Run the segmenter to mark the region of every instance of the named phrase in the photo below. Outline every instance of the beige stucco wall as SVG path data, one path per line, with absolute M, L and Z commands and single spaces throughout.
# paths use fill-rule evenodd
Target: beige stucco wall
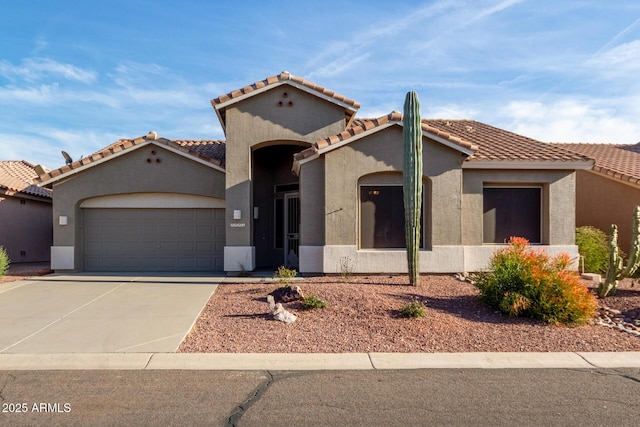
M 247 215 L 252 212 L 253 190 L 251 183 L 251 150 L 272 143 L 298 143 L 302 142 L 310 144 L 318 140 L 343 131 L 345 127 L 345 113 L 343 108 L 288 85 L 281 85 L 258 95 L 241 101 L 228 107 L 226 111 L 226 184 L 227 222 L 232 223 L 233 210 L 240 210 Z M 245 227 L 227 228 L 227 246 L 253 246 L 253 233 L 251 221 L 247 221 Z
M 450 273 L 485 269 L 494 251 L 501 246 L 483 244 L 483 185 L 534 185 L 542 187 L 542 239 L 550 254 L 566 252 L 575 258 L 578 254 L 574 244 L 575 216 L 575 172 L 570 170 L 485 170 L 463 169 L 464 154 L 438 142 L 425 138 L 423 147 L 424 181 L 424 223 L 425 245 L 420 254 L 420 267 L 422 272 Z M 311 219 L 314 224 L 324 223 L 324 240 L 319 238 L 320 229 L 306 229 L 313 237 L 302 236 L 301 257 L 301 271 L 333 273 L 341 272 L 341 263 L 346 259 L 353 263 L 355 273 L 406 272 L 406 255 L 403 249 L 368 250 L 359 248 L 359 184 L 402 184 L 403 153 L 402 146 L 402 127 L 392 126 L 325 153 L 317 159 L 301 163 L 301 191 L 314 195 L 303 201 L 304 221 Z M 323 204 L 318 199 L 319 194 L 323 195 Z
M 509 170 L 481 170 L 465 169 L 463 183 L 463 245 L 483 245 L 483 202 L 482 193 L 484 184 L 501 185 L 539 185 L 543 188 L 542 243 L 548 245 L 573 245 L 575 241 L 575 173 L 571 171 L 543 171 L 529 170 L 525 171 Z
M 325 165 L 324 158 L 322 157 L 307 164 L 301 171 L 299 179 L 301 208 L 300 241 L 300 245 L 321 246 L 325 244 L 325 186 L 324 169 Z
M 358 245 L 358 218 L 359 200 L 358 185 L 362 183 L 401 184 L 403 163 L 402 128 L 398 126 L 393 126 L 325 154 L 325 233 L 327 245 Z M 426 179 L 425 192 L 430 193 L 430 202 L 426 197 L 424 216 L 426 233 L 425 248 L 434 245 L 461 245 L 461 191 L 462 185 L 461 154 L 455 150 L 434 141 L 425 138 L 423 149 L 423 173 Z M 310 163 L 303 165 L 303 171 L 307 168 Z
M 578 171 L 576 182 L 576 220 L 577 226 L 583 226 L 590 225 L 598 228 L 608 235 L 612 224 L 617 224 L 619 235 L 619 244 L 622 250 L 629 253 L 632 233 L 633 215 L 635 207 L 640 205 L 640 188 L 624 184 L 619 181 L 603 176 L 591 171 Z
M 78 269 L 82 258 L 80 241 L 81 223 L 80 203 L 85 199 L 108 195 L 145 192 L 190 194 L 225 199 L 224 172 L 194 161 L 156 145 L 150 144 L 85 170 L 53 185 L 54 198 L 53 207 L 53 245 L 59 247 L 75 247 L 75 268 Z M 67 216 L 68 226 L 58 225 L 59 216 Z
M 52 208 L 51 199 L 43 200 L 27 195 L 23 197 L 19 194 L 15 196 L 0 196 L 0 217 L 1 221 L 0 232 L 0 246 L 4 247 L 12 263 L 50 261 L 50 247 L 52 243 Z M 20 201 L 24 199 L 24 205 Z

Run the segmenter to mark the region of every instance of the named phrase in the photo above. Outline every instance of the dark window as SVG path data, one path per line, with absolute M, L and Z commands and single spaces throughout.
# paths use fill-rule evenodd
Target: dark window
M 274 191 L 275 193 L 282 192 L 291 192 L 298 191 L 299 189 L 299 183 L 292 183 L 290 184 L 285 184 L 275 185 L 274 187 Z
M 404 211 L 403 186 L 360 186 L 360 247 L 364 249 L 381 248 L 405 248 Z M 423 247 L 423 240 L 424 230 L 421 230 L 420 246 Z M 423 223 L 421 214 L 421 224 Z
M 541 188 L 517 188 L 485 187 L 483 193 L 483 243 L 506 243 L 511 236 L 527 238 L 531 243 L 541 243 Z

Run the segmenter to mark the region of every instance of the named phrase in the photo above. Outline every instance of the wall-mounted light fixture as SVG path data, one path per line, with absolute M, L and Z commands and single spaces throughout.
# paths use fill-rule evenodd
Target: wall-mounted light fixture
M 234 210 L 233 213 L 233 218 L 234 220 L 238 220 L 242 219 L 242 211 L 240 210 Z
M 253 218 L 257 220 L 259 217 L 259 209 L 258 207 L 254 207 L 253 210 Z
M 64 226 L 68 225 L 68 217 L 66 216 L 59 216 L 59 225 Z

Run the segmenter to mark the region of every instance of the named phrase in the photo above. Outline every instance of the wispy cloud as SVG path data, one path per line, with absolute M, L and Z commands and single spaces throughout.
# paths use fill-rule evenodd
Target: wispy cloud
M 579 98 L 563 97 L 552 102 L 518 101 L 511 102 L 501 109 L 499 113 L 503 118 L 503 122 L 497 124 L 515 132 L 546 142 L 588 142 L 611 143 L 635 143 L 640 141 L 640 125 L 637 120 L 637 108 L 630 110 L 628 114 L 621 114 L 620 109 L 614 109 L 610 101 L 601 100 L 590 98 Z M 637 104 L 640 100 L 640 96 L 623 100 L 626 105 Z
M 616 43 L 622 38 L 629 33 L 640 24 L 640 17 L 630 25 L 618 33 L 603 46 L 594 54 L 593 58 L 595 58 L 608 49 Z
M 466 20 L 461 26 L 462 27 L 491 16 L 495 14 L 503 11 L 519 3 L 521 3 L 525 0 L 506 0 L 497 4 L 481 9 L 473 14 L 470 19 Z
M 7 61 L 0 61 L 0 75 L 13 82 L 19 80 L 23 80 L 29 82 L 35 82 L 49 78 L 61 78 L 86 84 L 94 82 L 98 75 L 93 71 L 83 69 L 74 65 L 61 63 L 49 58 L 27 58 L 22 61 L 21 65 L 15 65 Z
M 640 40 L 635 40 L 631 42 L 617 46 L 592 58 L 587 64 L 593 66 L 601 68 L 605 71 L 615 74 L 640 71 Z
M 338 42 L 330 43 L 328 47 L 312 57 L 307 63 L 305 68 L 314 70 L 308 73 L 309 78 L 313 79 L 333 76 L 339 72 L 345 71 L 366 57 L 362 54 L 358 55 L 357 60 L 353 59 L 355 53 L 366 51 L 379 41 L 387 37 L 393 45 L 393 37 L 402 31 L 427 19 L 446 12 L 456 6 L 456 2 L 445 0 L 435 2 L 411 11 L 401 18 L 390 19 L 386 16 L 381 16 L 379 21 L 368 22 L 368 27 L 355 29 L 348 42 Z M 319 69 L 320 64 L 325 64 Z

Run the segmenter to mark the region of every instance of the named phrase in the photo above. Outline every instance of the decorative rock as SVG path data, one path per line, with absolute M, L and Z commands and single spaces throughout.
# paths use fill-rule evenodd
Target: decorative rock
M 267 301 L 269 305 L 269 311 L 272 316 L 274 320 L 278 320 L 288 324 L 294 322 L 297 318 L 297 316 L 285 310 L 281 303 L 276 304 L 273 295 L 267 295 Z
M 283 286 L 268 294 L 273 297 L 276 303 L 285 303 L 293 301 L 303 300 L 304 296 L 299 286 Z
M 586 280 L 591 281 L 597 284 L 601 282 L 601 277 L 599 274 L 591 273 L 585 273 L 581 274 L 581 277 Z
M 628 310 L 623 312 L 604 306 L 599 307 L 597 319 L 595 320 L 594 324 L 611 328 L 628 333 L 634 336 L 640 337 L 640 320 L 636 319 L 638 313 L 638 309 Z

